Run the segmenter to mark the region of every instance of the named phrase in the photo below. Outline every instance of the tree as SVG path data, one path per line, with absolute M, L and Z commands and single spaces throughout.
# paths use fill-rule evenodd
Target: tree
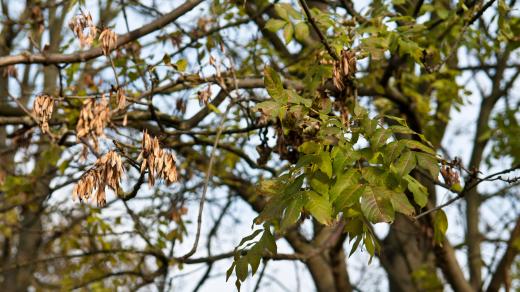
M 349 1 L 199 1 L 71 1 L 2 1 L 1 5 L 0 74 L 0 282 L 6 291 L 72 289 L 182 290 L 208 288 L 208 280 L 216 275 L 219 281 L 233 280 L 238 289 L 254 275 L 254 290 L 266 284 L 270 269 L 287 261 L 304 266 L 317 291 L 389 290 L 394 291 L 452 290 L 457 291 L 493 291 L 519 289 L 520 213 L 516 207 L 520 179 L 519 98 L 516 94 L 520 24 L 515 1 L 400 1 L 368 1 L 363 5 Z M 361 263 L 368 272 L 382 269 L 387 281 L 367 284 L 351 266 L 360 250 L 368 252 L 371 263 Z M 191 264 L 204 268 L 202 273 L 184 276 L 195 280 L 186 287 L 175 284 Z M 293 288 L 299 280 L 273 277 Z M 251 231 L 231 235 L 228 228 Z M 387 225 L 388 234 L 375 229 Z

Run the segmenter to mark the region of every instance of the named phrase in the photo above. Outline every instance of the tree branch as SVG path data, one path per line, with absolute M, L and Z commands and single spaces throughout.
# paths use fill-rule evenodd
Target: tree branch
M 51 64 L 84 62 L 98 57 L 102 55 L 102 51 L 100 47 L 96 47 L 86 51 L 81 51 L 70 54 L 47 53 L 33 55 L 25 53 L 18 55 L 2 57 L 0 59 L 0 67 L 17 64 L 42 64 L 46 65 Z M 189 0 L 169 13 L 142 27 L 125 34 L 118 37 L 117 41 L 116 48 L 120 47 L 150 33 L 160 29 L 183 15 L 195 7 L 203 1 L 201 0 Z
M 518 241 L 520 237 L 520 217 L 516 220 L 516 224 L 511 233 L 510 238 L 508 242 L 506 250 L 497 267 L 495 271 L 492 276 L 490 283 L 487 289 L 487 292 L 494 292 L 499 291 L 503 283 L 507 288 L 510 280 L 510 276 L 509 276 L 511 265 L 516 257 L 520 251 Z

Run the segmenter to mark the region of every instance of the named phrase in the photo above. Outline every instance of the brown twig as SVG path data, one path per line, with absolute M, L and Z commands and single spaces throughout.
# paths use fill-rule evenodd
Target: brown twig
M 326 38 L 317 25 L 316 21 L 315 20 L 312 16 L 311 12 L 305 0 L 301 0 L 298 2 L 300 2 L 305 13 L 308 21 L 312 26 L 318 35 L 322 43 L 325 47 L 329 54 L 334 60 L 339 61 L 339 57 L 338 56 L 334 50 L 329 44 Z

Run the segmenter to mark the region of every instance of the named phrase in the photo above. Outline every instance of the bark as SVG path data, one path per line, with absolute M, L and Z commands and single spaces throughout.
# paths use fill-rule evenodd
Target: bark
M 520 218 L 518 218 L 515 226 L 511 233 L 506 250 L 499 263 L 493 275 L 487 290 L 487 292 L 494 292 L 499 291 L 503 284 L 506 288 L 508 292 L 511 282 L 510 272 L 511 266 L 520 251 L 520 249 L 518 246 L 518 240 L 520 237 Z

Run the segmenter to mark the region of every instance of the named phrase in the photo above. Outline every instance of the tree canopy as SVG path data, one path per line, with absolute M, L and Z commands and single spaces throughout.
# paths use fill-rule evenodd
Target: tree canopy
M 520 99 L 518 92 L 520 29 L 519 6 L 515 0 L 428 0 L 355 1 L 295 0 L 200 1 L 82 0 L 0 1 L 0 282 L 6 291 L 44 290 L 198 291 L 229 282 L 228 289 L 257 290 L 378 291 L 506 291 L 520 289 L 520 211 L 517 206 L 520 180 Z

